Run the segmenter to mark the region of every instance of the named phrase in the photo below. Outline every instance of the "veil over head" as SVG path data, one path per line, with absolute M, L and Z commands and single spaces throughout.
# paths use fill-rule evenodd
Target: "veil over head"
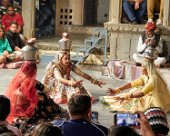
M 19 70 L 10 83 L 7 90 L 6 95 L 10 100 L 11 102 L 11 112 L 8 118 L 8 121 L 11 122 L 14 120 L 14 117 L 30 117 L 34 114 L 34 110 L 37 104 L 38 100 L 38 98 L 35 87 L 36 82 L 35 78 L 36 78 L 37 67 L 35 63 L 31 61 L 25 61 Z

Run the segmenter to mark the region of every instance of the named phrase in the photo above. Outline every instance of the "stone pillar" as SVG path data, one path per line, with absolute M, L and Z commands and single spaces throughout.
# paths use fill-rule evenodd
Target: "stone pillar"
M 23 0 L 22 3 L 22 14 L 24 22 L 23 32 L 24 36 L 26 36 L 28 38 L 34 37 L 35 35 L 35 0 Z
M 72 24 L 75 25 L 83 25 L 83 16 L 84 6 L 83 8 L 84 4 L 84 0 L 71 0 L 69 5 L 73 10 L 73 17 Z
M 164 10 L 163 21 L 163 25 L 166 26 L 170 26 L 170 0 L 164 0 Z
M 109 15 L 109 21 L 113 23 L 114 24 L 116 24 L 121 23 L 122 9 L 122 0 L 110 0 L 110 4 Z

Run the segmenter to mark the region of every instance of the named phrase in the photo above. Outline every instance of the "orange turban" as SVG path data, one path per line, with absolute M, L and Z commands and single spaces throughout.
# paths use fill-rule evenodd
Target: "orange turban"
M 156 29 L 156 24 L 153 22 L 147 22 L 145 25 L 145 29 L 151 31 Z

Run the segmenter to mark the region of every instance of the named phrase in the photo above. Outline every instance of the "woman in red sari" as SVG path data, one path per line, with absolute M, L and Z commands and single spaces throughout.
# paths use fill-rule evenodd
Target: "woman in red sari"
M 66 112 L 60 106 L 56 104 L 44 93 L 41 91 L 45 91 L 44 86 L 43 84 L 36 80 L 37 67 L 34 61 L 25 61 L 18 72 L 14 77 L 10 83 L 6 94 L 9 99 L 10 99 L 11 103 L 11 112 L 8 118 L 8 121 L 12 123 L 16 121 L 16 119 L 28 119 L 30 124 L 39 122 L 39 120 L 52 120 L 56 118 L 61 118 L 61 114 Z M 38 90 L 40 91 L 38 93 L 37 89 Z

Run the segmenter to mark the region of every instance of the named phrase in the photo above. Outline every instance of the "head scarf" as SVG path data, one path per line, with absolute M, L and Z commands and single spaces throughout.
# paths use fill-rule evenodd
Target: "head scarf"
M 144 61 L 142 65 L 143 65 L 144 68 L 146 68 L 149 78 L 150 82 L 151 82 L 153 87 L 152 94 L 152 105 L 149 105 L 153 107 L 158 107 L 162 108 L 165 112 L 169 112 L 170 110 L 170 93 L 168 88 L 165 82 L 158 72 L 157 72 L 155 67 L 154 62 L 153 60 L 148 60 L 148 59 Z
M 149 31 L 154 31 L 156 28 L 156 24 L 153 22 L 147 22 L 145 25 L 145 29 Z
M 31 61 L 25 61 L 19 70 L 10 83 L 6 93 L 6 96 L 10 99 L 11 103 L 11 112 L 8 118 L 8 121 L 11 122 L 13 121 L 15 117 L 30 117 L 34 114 L 34 110 L 37 104 L 38 100 L 38 98 L 35 87 L 36 82 L 35 78 L 36 78 L 37 67 L 35 63 Z

